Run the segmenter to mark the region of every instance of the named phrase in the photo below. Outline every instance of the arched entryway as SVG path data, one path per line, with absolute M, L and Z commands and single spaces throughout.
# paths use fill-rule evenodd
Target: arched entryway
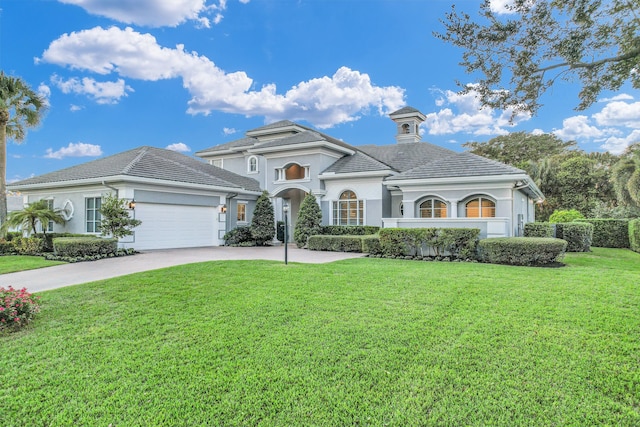
M 284 204 L 288 205 L 287 224 L 288 222 L 288 241 L 293 242 L 293 233 L 298 216 L 301 204 L 309 190 L 305 188 L 291 187 L 287 188 L 280 188 L 271 196 L 274 197 L 274 207 L 276 219 L 278 221 L 284 221 Z

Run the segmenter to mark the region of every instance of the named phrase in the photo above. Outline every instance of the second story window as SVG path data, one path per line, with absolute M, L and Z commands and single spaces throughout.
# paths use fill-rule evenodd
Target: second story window
M 310 175 L 309 166 L 302 166 L 296 163 L 293 163 L 288 165 L 283 168 L 276 169 L 276 180 L 279 181 L 302 180 L 308 180 Z
M 258 171 L 258 161 L 257 157 L 253 156 L 248 158 L 247 167 L 248 173 L 257 173 Z

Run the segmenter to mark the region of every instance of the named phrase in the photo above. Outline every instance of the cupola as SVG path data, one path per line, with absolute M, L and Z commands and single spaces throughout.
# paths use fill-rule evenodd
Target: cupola
M 420 124 L 426 120 L 426 116 L 416 109 L 408 106 L 389 114 L 389 116 L 397 125 L 396 141 L 400 144 L 405 143 L 416 143 L 421 141 L 421 137 L 419 131 Z

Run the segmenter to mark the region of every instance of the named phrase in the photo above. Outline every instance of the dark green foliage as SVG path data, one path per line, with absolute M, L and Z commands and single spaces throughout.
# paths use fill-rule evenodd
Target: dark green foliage
M 362 245 L 362 252 L 367 253 L 371 255 L 382 255 L 382 247 L 381 249 L 380 239 L 379 235 L 375 234 L 376 235 L 365 235 L 361 237 Z
M 53 243 L 53 239 L 60 237 L 88 237 L 84 234 L 64 233 L 50 233 L 42 234 L 44 233 L 39 233 L 34 236 L 43 239 L 43 252 L 54 252 Z
M 16 249 L 15 246 L 12 241 L 2 240 L 0 240 L 0 255 L 3 255 L 12 254 L 16 253 Z
M 504 238 L 496 238 L 484 239 L 479 242 L 478 247 L 479 257 L 482 262 L 497 264 L 501 264 L 525 266 L 546 266 L 556 264 L 562 261 L 567 247 L 567 242 L 563 240 L 554 238 L 522 237 L 508 237 Z
M 275 222 L 273 206 L 269 197 L 269 193 L 265 190 L 257 200 L 253 213 L 251 224 L 250 226 L 251 234 L 257 246 L 266 246 L 271 244 L 275 235 Z
M 307 246 L 309 250 L 344 252 L 362 252 L 362 239 L 360 236 L 346 235 L 312 235 L 307 240 Z
M 374 226 L 347 226 L 329 225 L 321 226 L 321 232 L 318 234 L 327 235 L 372 235 L 378 233 L 380 227 Z
M 593 225 L 593 235 L 592 246 L 598 247 L 617 248 L 629 248 L 629 219 L 585 219 L 579 221 L 589 223 Z
M 629 236 L 630 248 L 634 251 L 640 253 L 640 219 L 637 219 L 629 221 Z
M 549 238 L 554 237 L 554 225 L 550 223 L 546 222 L 536 222 L 532 223 L 526 223 L 524 227 L 524 237 L 542 237 Z
M 573 222 L 571 223 L 560 223 L 556 224 L 556 237 L 564 240 L 568 242 L 567 252 L 589 252 L 593 237 L 593 230 L 594 226 L 592 224 L 581 222 Z
M 106 239 L 95 237 L 88 237 L 64 237 L 53 239 L 54 250 L 54 254 L 59 257 L 77 257 L 114 254 L 117 252 L 117 239 L 110 238 Z
M 386 228 L 379 231 L 381 251 L 385 257 L 403 257 L 446 256 L 458 259 L 475 258 L 476 247 L 480 232 L 480 229 L 450 228 Z
M 44 242 L 42 239 L 35 237 L 16 237 L 11 242 L 14 246 L 17 253 L 21 255 L 38 255 L 42 253 L 44 246 Z
M 251 232 L 251 228 L 248 226 L 238 226 L 225 234 L 223 238 L 226 246 L 255 246 L 255 242 L 253 239 Z
M 553 212 L 549 219 L 549 223 L 569 223 L 581 219 L 585 219 L 584 215 L 575 209 L 571 209 L 567 210 L 558 210 Z
M 119 199 L 115 194 L 110 194 L 103 198 L 99 211 L 102 216 L 100 227 L 102 236 L 110 236 L 117 239 L 134 234 L 132 229 L 142 224 L 141 221 L 131 217 L 127 204 L 126 199 Z
M 319 235 L 321 230 L 322 213 L 315 197 L 312 193 L 308 193 L 302 202 L 295 226 L 294 235 L 294 240 L 298 247 L 301 248 L 306 246 L 308 237 L 314 235 Z

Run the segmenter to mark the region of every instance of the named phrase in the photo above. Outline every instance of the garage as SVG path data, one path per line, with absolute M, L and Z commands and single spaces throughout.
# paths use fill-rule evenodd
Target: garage
M 152 203 L 137 203 L 135 209 L 135 217 L 143 222 L 136 228 L 134 236 L 121 240 L 126 246 L 133 247 L 138 250 L 210 246 L 218 245 L 217 214 L 215 207 L 205 206 L 195 206 Z

